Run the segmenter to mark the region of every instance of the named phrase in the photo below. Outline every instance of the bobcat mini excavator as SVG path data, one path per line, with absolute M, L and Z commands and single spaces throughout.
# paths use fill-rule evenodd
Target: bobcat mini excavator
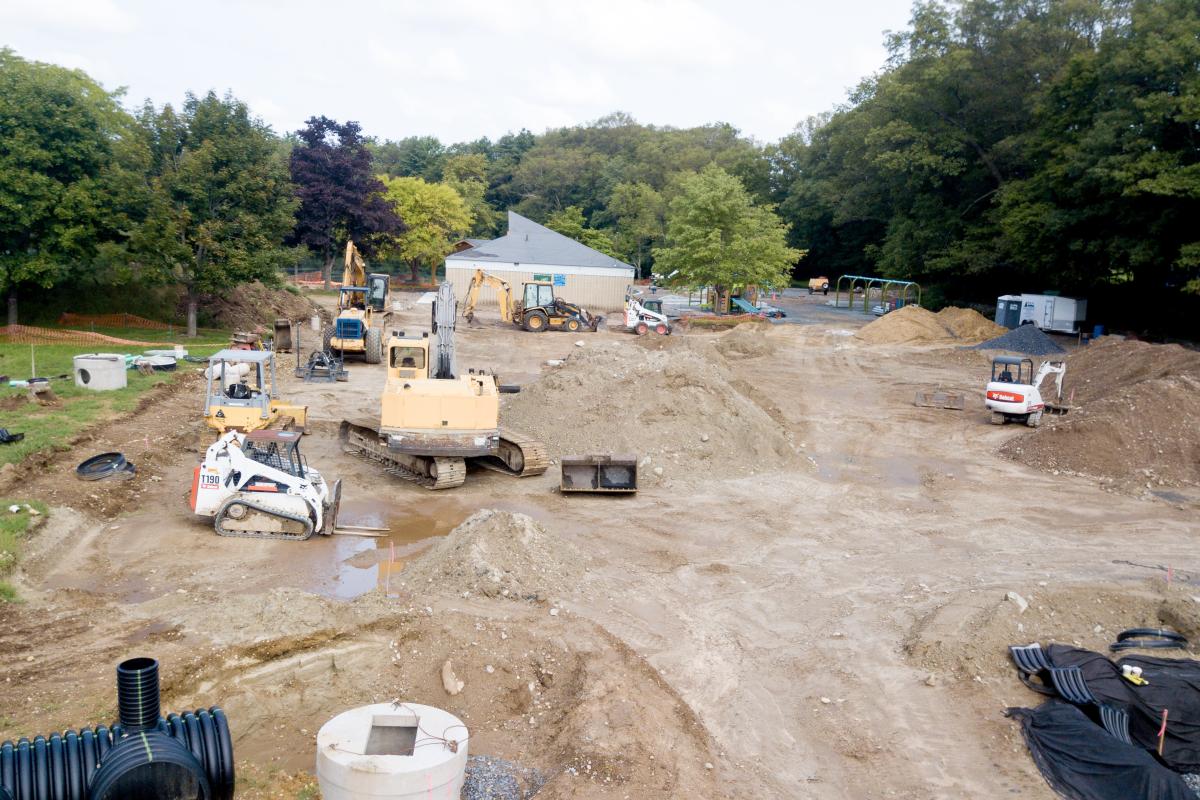
M 380 462 L 390 473 L 434 490 L 461 486 L 466 477 L 466 460 L 518 477 L 543 474 L 550 463 L 543 443 L 499 427 L 499 395 L 510 388 L 500 386 L 495 375 L 472 369 L 460 375 L 455 362 L 454 335 L 457 308 L 451 283 L 443 282 L 433 305 L 433 336 L 405 337 L 403 332 L 394 333 L 387 343 L 387 380 L 382 396 L 379 420 L 344 420 L 339 433 L 346 451 Z

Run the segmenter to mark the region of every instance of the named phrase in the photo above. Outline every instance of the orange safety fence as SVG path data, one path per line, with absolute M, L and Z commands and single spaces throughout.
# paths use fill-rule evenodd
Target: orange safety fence
M 101 314 L 81 314 L 65 312 L 59 316 L 58 324 L 65 326 L 75 326 L 92 325 L 104 327 L 126 328 L 130 327 L 137 328 L 161 330 L 169 330 L 173 327 L 166 323 L 127 313 Z
M 84 331 L 49 328 L 21 325 L 0 326 L 0 339 L 7 343 L 33 344 L 98 343 L 138 346 L 150 346 L 160 345 L 164 343 L 131 340 Z

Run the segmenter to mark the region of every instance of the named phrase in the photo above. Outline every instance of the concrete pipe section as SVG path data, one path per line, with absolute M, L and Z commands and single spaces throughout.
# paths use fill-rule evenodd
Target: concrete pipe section
M 468 730 L 455 716 L 438 708 L 412 703 L 383 703 L 360 707 L 343 712 L 326 723 L 318 732 L 316 770 L 323 800 L 349 800 L 459 797 L 465 776 Z

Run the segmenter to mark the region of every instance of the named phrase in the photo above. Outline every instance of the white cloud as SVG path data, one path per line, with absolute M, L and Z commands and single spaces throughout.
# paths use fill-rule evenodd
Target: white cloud
M 6 0 L 0 7 L 0 21 L 8 25 L 25 25 L 38 26 L 50 30 L 63 28 L 114 34 L 130 33 L 137 28 L 137 20 L 135 16 L 111 0 Z
M 840 0 L 836 4 L 784 3 L 767 0 L 608 0 L 604 3 L 567 0 L 345 0 L 331 7 L 326 0 L 213 0 L 188 6 L 151 0 L 0 0 L 0 23 L 7 43 L 23 56 L 81 67 L 109 86 L 128 85 L 131 101 L 177 102 L 185 91 L 232 90 L 279 131 L 296 130 L 312 114 L 360 121 L 366 134 L 387 139 L 428 133 L 450 142 L 586 122 L 615 110 L 628 111 L 644 123 L 683 126 L 723 120 L 764 141 L 787 134 L 796 123 L 845 99 L 847 89 L 884 64 L 883 30 L 905 27 L 911 0 Z

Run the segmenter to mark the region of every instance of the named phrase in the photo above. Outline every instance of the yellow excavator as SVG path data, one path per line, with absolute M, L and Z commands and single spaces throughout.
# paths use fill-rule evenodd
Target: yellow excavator
M 556 297 L 552 283 L 545 282 L 527 282 L 522 285 L 522 296 L 515 297 L 510 284 L 501 278 L 477 268 L 470 283 L 462 315 L 470 322 L 474 320 L 474 314 L 481 287 L 488 286 L 495 290 L 502 322 L 510 322 L 528 331 L 563 330 L 575 332 L 585 329 L 595 332 L 604 317 L 592 314 L 582 307 Z
M 342 355 L 359 354 L 371 365 L 382 361 L 382 329 L 387 326 L 390 317 L 387 311 L 389 284 L 389 276 L 385 274 L 366 274 L 366 264 L 353 242 L 348 240 L 345 252 L 345 267 L 338 298 L 338 313 L 332 327 L 326 329 L 323 336 L 323 349 L 328 352 L 339 351 Z M 382 315 L 384 324 L 379 328 L 374 327 L 374 315 Z
M 346 451 L 380 462 L 390 473 L 432 489 L 453 488 L 465 481 L 467 461 L 519 477 L 544 474 L 550 461 L 543 443 L 499 426 L 500 394 L 516 391 L 515 387 L 501 386 L 494 374 L 472 369 L 460 375 L 455 362 L 454 334 L 457 309 L 451 284 L 447 281 L 440 286 L 433 308 L 433 332 L 407 338 L 402 331 L 394 333 L 387 343 L 387 376 L 378 420 L 343 420 L 339 436 Z

